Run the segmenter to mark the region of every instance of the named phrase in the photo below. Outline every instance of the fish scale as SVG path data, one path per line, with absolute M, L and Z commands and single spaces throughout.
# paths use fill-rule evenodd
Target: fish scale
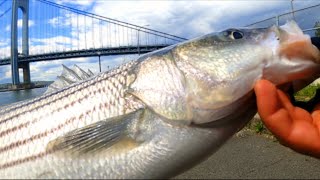
M 71 116 L 65 116 L 71 118 L 72 116 L 77 114 L 76 118 L 79 118 L 78 122 L 81 122 L 81 113 L 76 113 L 77 109 L 83 112 L 83 109 L 87 109 L 88 114 L 92 113 L 92 108 L 82 108 L 85 103 L 78 101 L 86 101 L 83 97 L 88 94 L 89 96 L 95 92 L 96 96 L 93 97 L 99 97 L 97 89 L 88 87 L 81 90 L 81 87 L 87 86 L 85 84 L 79 84 L 80 88 L 76 87 L 72 87 L 68 90 L 62 91 L 66 94 L 71 94 L 63 98 L 63 92 L 44 95 L 47 96 L 38 102 L 39 106 L 32 107 L 22 104 L 19 111 L 15 111 L 21 115 L 17 116 L 12 113 L 8 116 L 0 116 L 7 118 L 3 120 L 8 119 L 0 129 L 3 132 L 9 129 L 14 129 L 2 135 L 0 139 L 1 145 L 0 149 L 6 149 L 7 146 L 10 150 L 10 154 L 5 154 L 7 158 L 3 157 L 3 153 L 0 152 L 0 166 L 11 160 L 21 159 L 25 157 L 25 153 L 15 153 L 18 152 L 28 152 L 32 146 L 32 143 L 43 142 L 42 136 L 45 136 L 46 132 L 44 130 L 50 131 L 51 127 L 59 128 L 59 124 L 63 124 L 69 119 L 56 116 L 60 114 L 71 114 Z M 110 96 L 108 106 L 103 109 L 99 109 L 99 111 L 107 111 L 113 110 L 111 116 L 121 115 L 123 112 L 123 107 L 119 107 L 117 103 L 121 97 L 119 93 L 117 93 L 123 85 L 119 85 L 121 81 L 117 81 L 116 76 L 110 81 L 117 85 L 107 89 L 117 95 L 116 97 Z M 86 118 L 87 122 L 72 124 L 66 127 L 64 131 L 70 131 L 74 127 L 78 128 L 85 125 L 100 120 L 96 118 Z M 24 140 L 20 143 L 17 140 L 22 138 L 11 138 L 19 136 L 17 134 L 22 134 L 25 139 L 34 139 L 28 144 L 14 148 L 13 147 L 15 143 L 19 144 L 24 144 Z M 93 81 L 95 85 L 101 84 L 99 75 L 96 79 L 98 82 Z M 55 137 L 45 139 L 47 140 L 42 143 L 45 146 L 46 142 L 48 142 Z M 46 126 L 47 122 L 55 122 L 50 126 Z M 34 155 L 40 152 L 40 151 L 32 150 Z M 23 127 L 18 127 L 23 123 L 28 123 Z M 38 111 L 37 107 L 42 107 L 41 112 Z M 73 105 L 72 99 L 77 100 L 75 104 Z M 28 126 L 32 127 L 33 131 L 29 132 L 30 128 Z M 58 109 L 64 110 L 62 112 L 56 111 Z M 109 94 L 107 92 L 101 91 L 101 93 Z M 66 105 L 70 108 L 63 109 Z M 35 119 L 34 117 L 39 117 L 42 119 Z M 46 147 L 41 148 L 42 152 Z M 99 100 L 95 102 L 99 105 Z M 108 81 L 109 77 L 104 81 Z M 121 73 L 119 71 L 115 73 Z M 89 83 L 93 80 L 89 80 Z M 75 91 L 76 88 L 79 91 Z M 34 102 L 33 100 L 28 102 Z M 102 118 L 108 118 L 107 116 Z M 32 120 L 33 118 L 33 122 L 29 122 Z M 59 136 L 59 133 L 55 134 Z M 103 102 L 108 102 L 107 100 Z M 95 87 L 97 86 L 90 86 Z

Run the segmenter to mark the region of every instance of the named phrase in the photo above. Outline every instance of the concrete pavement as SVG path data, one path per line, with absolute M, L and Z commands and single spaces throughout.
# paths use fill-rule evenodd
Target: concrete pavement
M 247 130 L 236 135 L 231 139 L 207 160 L 186 172 L 174 178 L 189 179 L 248 179 L 320 179 L 320 160 L 307 156 L 299 154 L 281 145 L 277 142 L 269 138 L 264 137 L 249 130 Z

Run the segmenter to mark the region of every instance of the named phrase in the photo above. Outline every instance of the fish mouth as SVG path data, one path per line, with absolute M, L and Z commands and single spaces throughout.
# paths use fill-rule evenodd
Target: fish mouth
M 291 60 L 291 59 L 310 60 L 316 63 L 320 63 L 320 52 L 317 47 L 312 44 L 310 36 L 304 33 L 294 21 L 290 21 L 285 24 L 281 26 L 277 27 L 275 26 L 271 27 L 271 31 L 275 33 L 278 38 L 277 40 L 279 41 L 278 53 L 280 56 L 284 56 Z
M 287 23 L 281 26 L 273 26 L 268 29 L 266 34 L 265 41 L 265 45 L 271 45 L 273 53 L 277 60 L 273 62 L 264 68 L 263 78 L 269 80 L 275 84 L 279 85 L 285 83 L 292 84 L 295 92 L 301 89 L 309 84 L 320 76 L 320 52 L 318 48 L 312 44 L 311 39 L 309 35 L 304 33 L 294 21 L 288 21 Z

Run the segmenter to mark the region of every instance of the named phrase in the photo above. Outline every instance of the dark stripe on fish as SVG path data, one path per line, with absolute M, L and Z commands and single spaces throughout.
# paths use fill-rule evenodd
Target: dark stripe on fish
M 27 128 L 30 125 L 36 122 L 39 122 L 39 120 L 43 119 L 44 116 L 47 116 L 45 115 L 35 118 L 32 122 L 28 121 L 26 122 L 13 127 L 2 131 L 0 133 L 0 138 L 4 136 L 14 132 L 23 128 Z M 69 107 L 69 106 L 73 106 L 76 102 L 81 102 L 83 100 L 88 98 L 88 96 L 87 94 L 83 96 L 84 97 L 75 101 L 73 101 L 67 104 L 63 107 L 56 109 L 51 109 L 54 110 L 49 113 L 51 114 L 60 111 L 61 109 L 65 109 Z M 103 87 L 101 88 L 96 90 L 92 92 L 94 95 L 98 92 L 100 93 L 102 88 L 105 92 L 105 87 Z M 115 105 L 113 104 L 111 103 L 111 105 Z M 108 107 L 107 105 L 106 107 Z M 1 125 L 1 121 L 0 123 Z
M 13 118 L 17 117 L 26 113 L 37 109 L 46 105 L 49 105 L 55 102 L 64 98 L 64 97 L 87 88 L 90 86 L 92 86 L 96 85 L 96 84 L 106 80 L 107 79 L 112 75 L 113 77 L 116 73 L 117 74 L 121 73 L 121 71 L 117 72 L 117 68 L 114 73 L 111 73 L 107 75 L 107 76 L 100 79 L 98 78 L 104 75 L 98 76 L 93 80 L 91 79 L 86 82 L 90 84 L 88 84 L 84 86 L 81 88 L 75 89 L 75 90 L 65 94 L 62 95 L 64 96 L 59 97 L 59 96 L 55 99 L 48 103 L 44 104 L 38 103 L 39 105 L 36 107 L 32 109 L 28 109 L 28 107 L 26 110 L 8 117 L 6 119 L 2 119 L 0 122 L 0 125 L 4 123 Z M 22 108 L 27 106 L 36 102 L 39 102 L 43 100 L 52 97 L 50 96 L 55 96 L 61 92 L 62 90 L 60 90 L 42 97 L 37 98 L 31 101 L 17 106 L 11 107 L 8 109 L 3 109 L 6 111 L 2 111 L 0 114 L 6 112 L 4 113 L 8 113 L 8 111 L 13 111 L 17 109 L 18 108 Z M 80 84 L 75 84 L 68 87 L 63 90 L 63 91 L 66 91 L 79 85 Z M 116 89 L 118 87 L 113 83 L 115 82 L 110 81 L 110 84 L 113 84 Z M 127 68 L 122 71 L 129 69 Z M 93 81 L 90 83 L 88 82 Z M 96 92 L 97 91 L 93 92 L 96 93 Z M 87 97 L 87 96 L 88 95 L 84 96 Z M 123 83 L 118 83 L 121 84 Z
M 14 132 L 14 131 L 19 130 L 23 128 L 25 128 L 32 124 L 36 122 L 38 122 L 42 119 L 43 119 L 44 116 L 46 116 L 46 114 L 42 116 L 40 116 L 36 118 L 31 122 L 32 121 L 28 121 L 19 125 L 13 127 L 0 132 L 0 138 L 4 136 Z M 66 108 L 71 105 L 71 106 L 76 102 L 78 101 L 72 101 L 72 102 L 64 106 L 63 108 L 53 109 L 54 110 L 50 112 L 50 114 L 60 111 L 61 109 Z M 83 98 L 78 100 L 80 101 L 85 98 L 88 98 L 86 97 Z
M 61 97 L 57 97 L 53 100 L 45 104 L 38 103 L 38 106 L 32 109 L 30 109 L 26 108 L 26 110 L 8 117 L 6 119 L 2 119 L 0 122 L 0 125 L 4 123 L 13 118 L 17 117 L 26 113 L 37 109 L 46 105 L 49 105 L 57 101 L 58 100 L 60 100 L 69 95 L 87 88 L 90 86 L 93 86 L 102 81 L 106 80 L 110 76 L 103 78 L 102 77 L 99 81 L 91 80 L 87 82 L 93 81 L 92 82 L 88 84 L 87 84 L 80 89 L 75 89 L 75 90 L 65 94 L 62 94 Z M 74 84 L 65 89 L 56 91 L 56 92 L 46 95 L 42 97 L 37 98 L 33 100 L 17 106 L 11 107 L 8 109 L 4 109 L 0 114 L 3 113 L 9 113 L 10 111 L 14 111 L 18 108 L 22 108 L 30 105 L 36 102 L 39 102 L 45 99 L 49 98 L 58 94 L 63 91 L 66 92 L 68 92 L 68 90 L 75 87 L 79 85 L 80 84 Z
M 49 135 L 50 134 L 54 133 L 54 132 L 59 130 L 65 126 L 71 123 L 77 119 L 78 118 L 74 117 L 61 124 L 60 124 L 56 127 L 50 130 L 48 130 L 42 133 L 34 135 L 29 138 L 22 140 L 14 142 L 6 146 L 0 148 L 0 154 L 5 152 L 9 150 L 11 150 L 20 146 L 25 145 L 28 143 L 38 139 L 40 139 Z

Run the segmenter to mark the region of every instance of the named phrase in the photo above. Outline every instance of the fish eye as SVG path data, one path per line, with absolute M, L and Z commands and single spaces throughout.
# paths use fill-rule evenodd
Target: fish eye
M 232 39 L 242 39 L 243 37 L 243 33 L 241 31 L 237 30 L 226 30 L 226 32 L 224 34 Z
M 242 32 L 236 31 L 235 30 L 232 34 L 234 39 L 239 39 L 243 38 L 243 36 Z

